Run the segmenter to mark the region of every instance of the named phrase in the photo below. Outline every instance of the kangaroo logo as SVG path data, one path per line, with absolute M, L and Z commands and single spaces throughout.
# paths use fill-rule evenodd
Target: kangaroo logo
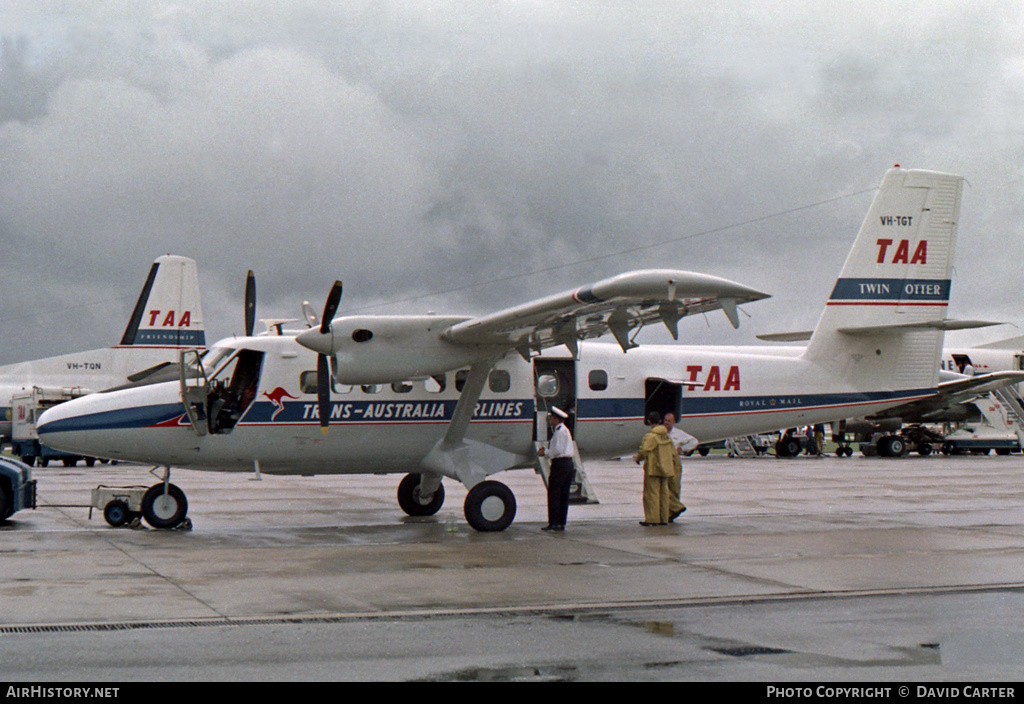
M 296 399 L 298 398 L 289 394 L 286 390 L 281 387 L 276 387 L 271 393 L 263 392 L 263 396 L 267 397 L 276 409 L 272 415 L 270 420 L 272 421 L 285 409 L 283 398 Z

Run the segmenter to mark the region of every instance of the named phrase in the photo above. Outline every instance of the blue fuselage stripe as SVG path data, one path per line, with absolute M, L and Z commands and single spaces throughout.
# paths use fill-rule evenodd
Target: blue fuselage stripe
M 930 303 L 949 302 L 951 280 L 917 279 L 879 279 L 845 278 L 838 280 L 830 297 L 830 301 L 850 301 L 906 303 Z
M 682 396 L 681 417 L 740 415 L 903 402 L 933 394 L 934 390 L 923 389 L 889 392 L 772 395 L 768 396 Z M 331 424 L 445 423 L 450 422 L 457 402 L 453 400 L 427 401 L 419 399 L 407 401 L 370 401 L 332 402 Z M 141 428 L 163 424 L 182 416 L 185 410 L 181 404 L 163 404 L 84 415 L 48 423 L 39 428 L 40 433 Z M 240 421 L 239 426 L 301 425 L 319 423 L 316 401 L 297 400 L 284 402 L 278 406 L 268 402 L 255 402 Z M 644 398 L 615 398 L 582 398 L 577 401 L 577 421 L 642 419 L 646 411 Z M 514 399 L 507 401 L 480 401 L 472 418 L 474 422 L 531 422 L 536 411 L 533 399 Z
M 39 434 L 43 435 L 47 433 L 98 430 L 141 428 L 148 427 L 172 420 L 184 414 L 184 407 L 179 403 L 127 408 L 78 416 L 46 423 L 37 428 Z

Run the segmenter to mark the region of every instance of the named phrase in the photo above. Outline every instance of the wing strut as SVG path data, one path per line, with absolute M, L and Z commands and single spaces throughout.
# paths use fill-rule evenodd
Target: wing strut
M 473 440 L 466 440 L 465 436 L 490 372 L 500 357 L 492 357 L 477 362 L 471 366 L 469 374 L 444 437 L 430 451 L 420 463 L 426 472 L 454 478 L 470 488 L 485 480 L 488 475 L 516 465 L 522 458 L 485 443 Z

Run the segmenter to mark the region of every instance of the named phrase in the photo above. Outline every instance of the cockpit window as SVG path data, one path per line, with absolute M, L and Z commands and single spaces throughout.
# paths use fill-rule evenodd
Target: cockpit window
M 216 347 L 208 350 L 201 356 L 201 363 L 207 377 L 209 378 L 215 375 L 218 371 L 218 367 L 222 365 L 225 359 L 232 354 L 239 350 L 223 347 Z

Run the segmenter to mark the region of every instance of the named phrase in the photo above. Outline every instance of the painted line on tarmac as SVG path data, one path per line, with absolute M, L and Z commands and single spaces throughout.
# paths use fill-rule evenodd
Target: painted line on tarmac
M 1024 581 L 1014 583 L 933 587 L 849 590 L 839 591 L 798 591 L 781 594 L 763 595 L 677 598 L 644 600 L 504 606 L 334 613 L 283 616 L 221 617 L 138 621 L 20 624 L 0 625 L 0 636 L 86 632 L 104 632 L 178 628 L 235 627 L 269 625 L 316 625 L 381 620 L 425 619 L 476 616 L 571 615 L 610 611 L 643 610 L 655 608 L 680 608 L 762 603 L 902 596 L 927 596 L 962 593 L 979 593 L 1024 590 Z

